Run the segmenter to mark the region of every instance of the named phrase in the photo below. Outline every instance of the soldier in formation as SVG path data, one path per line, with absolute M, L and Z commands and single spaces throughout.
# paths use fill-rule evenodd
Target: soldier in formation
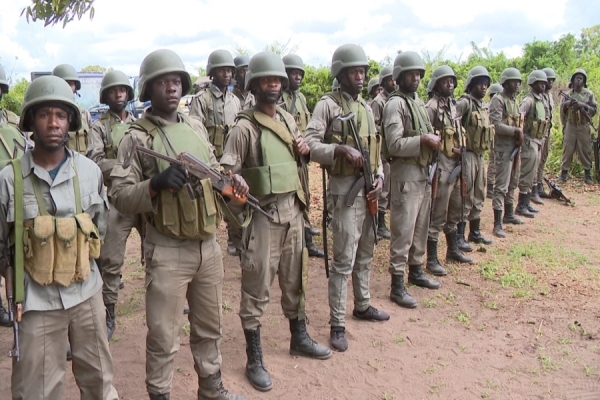
M 232 92 L 237 97 L 239 101 L 241 106 L 241 110 L 245 110 L 253 108 L 255 104 L 255 100 L 253 94 L 249 91 L 245 91 L 245 79 L 248 68 L 249 60 L 249 56 L 239 55 L 234 58 L 235 70 L 235 85 Z
M 494 195 L 495 171 L 494 150 L 490 150 L 488 154 L 487 180 L 487 185 L 486 198 L 493 199 Z M 484 104 L 484 108 L 489 112 L 489 106 L 493 97 L 497 94 L 502 92 L 503 88 L 499 83 L 494 83 L 489 87 L 488 94 L 490 102 Z
M 538 158 L 537 177 L 537 191 L 535 186 L 530 200 L 537 204 L 543 204 L 542 198 L 549 198 L 548 193 L 545 192 L 543 179 L 544 175 L 545 165 L 548 158 L 550 146 L 552 129 L 553 123 L 554 99 L 551 93 L 551 90 L 556 79 L 556 72 L 551 68 L 548 67 L 541 70 L 546 74 L 547 80 L 544 95 L 548 110 L 548 124 L 547 131 L 543 138 Z
M 369 80 L 367 87 L 368 98 L 367 103 L 370 106 L 374 100 L 381 90 L 380 81 L 379 77 L 374 77 Z

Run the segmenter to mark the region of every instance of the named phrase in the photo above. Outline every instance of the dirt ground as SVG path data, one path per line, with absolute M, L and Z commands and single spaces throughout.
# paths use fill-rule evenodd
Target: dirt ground
M 565 185 L 565 192 L 573 199 L 575 206 L 567 206 L 555 200 L 547 200 L 538 216 L 524 225 L 506 227 L 509 236 L 471 254 L 476 262 L 472 265 L 449 265 L 449 275 L 441 279 L 442 289 L 435 291 L 409 286 L 409 292 L 420 301 L 417 309 L 407 310 L 395 305 L 388 299 L 390 280 L 387 270 L 390 242 L 384 241 L 377 246 L 371 281 L 372 304 L 391 313 L 391 320 L 384 323 L 369 323 L 351 319 L 352 295 L 349 289 L 347 328 L 350 349 L 323 362 L 289 356 L 289 328 L 279 306 L 281 294 L 277 284 L 273 284 L 271 305 L 262 319 L 264 356 L 274 383 L 273 391 L 261 393 L 253 389 L 245 377 L 245 342 L 237 313 L 240 299 L 240 268 L 237 259 L 224 254 L 225 278 L 223 297 L 224 326 L 222 347 L 224 384 L 229 390 L 252 399 L 534 399 L 600 399 L 600 251 L 597 245 L 600 205 L 600 193 L 597 185 L 586 187 L 578 180 Z M 115 369 L 114 384 L 122 399 L 147 399 L 145 388 L 145 343 L 144 272 L 139 262 L 139 236 L 134 233 L 129 240 L 124 271 L 125 288 L 119 297 L 117 330 L 111 344 Z M 322 259 L 311 259 L 307 302 L 310 336 L 324 344 L 329 344 L 327 285 Z M 186 318 L 181 334 L 181 347 L 175 361 L 172 399 L 195 399 L 197 384 L 189 344 L 189 327 Z M 10 399 L 10 378 L 11 363 L 6 354 L 12 344 L 12 332 L 3 328 L 0 334 L 0 383 L 0 399 Z M 312 222 L 320 226 L 320 171 L 315 167 L 311 170 L 313 194 Z M 492 204 L 487 199 L 481 228 L 487 236 L 492 236 Z M 73 375 L 69 372 L 64 392 L 64 399 L 79 399 Z M 218 233 L 225 254 L 225 229 Z M 441 261 L 446 250 L 442 244 L 440 251 Z

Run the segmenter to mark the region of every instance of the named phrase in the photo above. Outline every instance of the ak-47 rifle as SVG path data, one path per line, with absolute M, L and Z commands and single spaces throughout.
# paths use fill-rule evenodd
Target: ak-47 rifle
M 345 198 L 345 202 L 346 206 L 352 206 L 359 191 L 364 188 L 364 194 L 367 201 L 367 208 L 372 220 L 372 226 L 375 238 L 375 244 L 378 244 L 377 232 L 378 218 L 377 220 L 378 206 L 378 199 L 371 201 L 367 198 L 367 194 L 373 189 L 373 177 L 371 169 L 369 150 L 362 145 L 354 120 L 355 114 L 351 112 L 346 115 L 337 118 L 342 121 L 347 121 L 350 128 L 351 135 L 363 158 L 362 169 L 362 173 L 353 185 Z
M 520 156 L 522 143 L 520 145 L 516 145 L 513 149 L 510 154 L 510 161 L 513 163 L 512 166 L 513 171 L 516 170 Z M 518 127 L 522 129 L 523 131 L 524 125 L 524 121 L 525 113 L 523 112 L 519 114 L 519 115 L 517 123 L 518 123 Z
M 327 204 L 327 175 L 326 168 L 322 166 L 322 185 L 323 201 L 322 222 L 323 242 L 324 256 L 326 277 L 329 278 L 329 262 L 328 253 L 327 230 L 328 213 Z
M 250 194 L 240 197 L 234 194 L 233 187 L 233 179 L 230 175 L 222 173 L 209 165 L 203 162 L 190 153 L 184 152 L 173 158 L 139 145 L 135 136 L 130 136 L 126 151 L 122 165 L 125 169 L 129 167 L 135 151 L 160 159 L 172 164 L 183 166 L 187 171 L 187 173 L 198 180 L 209 178 L 213 188 L 224 197 L 228 198 L 233 203 L 239 205 L 247 205 L 255 211 L 260 213 L 266 217 L 271 221 L 275 221 L 273 217 L 262 209 L 258 200 Z M 202 192 L 200 188 L 195 189 L 188 183 L 186 187 L 191 198 L 197 198 L 197 193 Z
M 435 206 L 435 200 L 437 197 L 438 188 L 439 184 L 439 179 L 438 166 L 439 150 L 433 152 L 433 159 L 432 163 L 430 167 L 428 178 L 428 183 L 431 187 L 431 199 L 430 216 L 430 220 L 433 215 Z M 437 131 L 433 132 L 439 137 L 442 135 Z
M 15 277 L 14 270 L 10 255 L 5 255 L 4 259 L 5 265 L 6 296 L 7 298 L 9 319 L 13 327 L 13 348 L 8 353 L 9 357 L 13 357 L 17 362 L 20 360 L 19 341 L 19 331 L 18 322 L 20 322 L 22 314 L 22 305 L 15 303 L 14 281 Z
M 558 95 L 562 96 L 565 100 L 565 101 L 571 103 L 571 105 L 580 104 L 586 104 L 577 100 L 571 96 L 570 96 L 561 90 Z M 592 123 L 592 119 L 589 113 L 585 110 L 580 108 L 579 110 L 587 122 L 589 122 L 595 130 L 595 128 Z
M 543 177 L 544 181 L 549 185 L 550 191 L 549 197 L 556 199 L 560 201 L 564 201 L 568 204 L 570 204 L 571 200 L 565 196 L 560 187 L 546 177 Z

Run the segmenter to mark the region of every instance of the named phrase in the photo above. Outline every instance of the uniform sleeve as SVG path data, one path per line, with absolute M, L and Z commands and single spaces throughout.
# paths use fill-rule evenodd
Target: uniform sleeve
M 497 135 L 504 136 L 508 136 L 513 137 L 515 128 L 510 126 L 503 123 L 502 122 L 504 107 L 503 101 L 501 100 L 499 95 L 495 95 L 492 99 L 490 106 L 490 121 L 495 127 L 495 131 Z
M 437 102 L 434 102 L 430 100 L 426 103 L 425 107 L 429 120 L 434 127 L 436 122 L 435 118 L 437 113 Z
M 589 114 L 591 118 L 592 117 L 597 113 L 597 103 L 594 95 L 593 92 L 590 91 L 590 98 L 588 104 L 588 105 L 590 108 Z
M 89 111 L 83 108 L 82 117 L 86 122 L 88 127 L 91 127 L 92 125 L 92 120 L 91 115 Z
M 331 111 L 326 99 L 321 99 L 316 105 L 312 116 L 307 126 L 305 138 L 311 150 L 311 160 L 324 165 L 334 165 L 335 161 L 335 150 L 337 146 L 336 144 L 329 144 L 323 143 L 326 130 L 329 125 L 329 116 Z
M 206 106 L 204 103 L 204 90 L 193 97 L 189 109 L 189 115 L 195 117 L 200 120 L 203 125 L 205 124 L 206 112 Z
M 234 174 L 240 174 L 250 145 L 250 135 L 246 128 L 241 126 L 241 120 L 238 120 L 229 133 L 224 149 L 224 153 L 220 161 L 221 165 L 226 172 L 230 171 Z
M 100 239 L 104 239 L 106 232 L 108 224 L 109 208 L 108 201 L 106 193 L 104 189 L 103 180 L 103 175 L 99 170 L 97 175 L 98 185 L 98 195 L 102 198 L 102 203 L 93 205 L 94 211 L 86 210 L 88 214 L 93 215 L 93 221 L 97 228 L 98 228 Z
M 133 154 L 130 166 L 127 169 L 122 166 L 127 148 L 132 140 L 132 136 L 137 134 L 135 130 L 130 130 L 125 136 L 120 144 L 116 164 L 110 176 L 112 181 L 109 196 L 112 202 L 119 212 L 126 214 L 135 214 L 155 211 L 154 205 L 150 195 L 150 179 L 143 175 L 143 156 L 137 151 Z M 154 159 L 148 159 L 147 161 L 157 163 Z M 138 138 L 138 142 L 147 147 L 146 143 L 142 143 Z
M 110 174 L 116 162 L 114 159 L 107 159 L 105 151 L 106 141 L 106 132 L 104 132 L 105 128 L 101 120 L 98 120 L 93 123 L 90 131 L 88 135 L 88 142 L 86 156 L 98 165 L 102 173 L 105 180 L 110 180 Z
M 456 108 L 457 116 L 459 116 L 463 117 L 468 113 L 468 109 L 469 103 L 467 99 L 463 97 L 456 101 Z
M 377 100 L 379 99 L 377 97 L 371 104 L 371 108 L 373 112 L 374 119 L 377 130 L 380 131 L 381 129 L 380 125 L 381 123 L 383 108 L 383 104 Z
M 0 221 L 0 273 L 4 275 L 5 267 L 2 257 L 8 252 L 8 243 L 10 231 L 10 226 L 7 220 L 9 209 L 9 202 L 11 197 L 12 189 L 14 186 L 14 175 L 12 166 L 7 166 L 0 175 Z
M 530 96 L 526 96 L 521 102 L 520 106 L 519 107 L 521 113 L 524 113 L 526 117 L 529 116 L 529 112 L 531 111 L 533 104 L 533 98 Z
M 397 98 L 393 98 L 386 103 L 383 110 L 382 125 L 386 141 L 389 154 L 395 157 L 418 157 L 420 153 L 420 136 L 410 137 L 404 137 L 404 133 L 405 127 L 401 113 L 402 109 L 401 99 Z

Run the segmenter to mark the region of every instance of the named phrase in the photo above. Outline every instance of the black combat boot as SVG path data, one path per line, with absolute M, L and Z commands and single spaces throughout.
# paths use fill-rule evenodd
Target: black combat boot
M 589 169 L 585 169 L 587 170 L 584 170 L 584 183 L 587 184 L 593 184 L 593 181 L 591 176 L 591 172 Z
M 469 221 L 470 231 L 468 237 L 469 242 L 472 242 L 478 244 L 483 244 L 488 245 L 492 244 L 492 240 L 485 237 L 481 234 L 480 227 L 480 219 L 477 219 Z
M 457 229 L 456 233 L 457 239 L 457 245 L 459 249 L 463 252 L 471 252 L 473 251 L 473 247 L 465 240 L 465 233 L 466 223 L 467 222 L 463 221 L 457 224 Z
M 357 319 L 362 320 L 374 322 L 386 321 L 390 319 L 389 314 L 382 310 L 380 310 L 370 305 L 364 311 L 360 311 L 355 308 L 353 311 L 353 317 Z
M 505 238 L 506 234 L 503 228 L 502 223 L 502 210 L 497 210 L 493 209 L 494 215 L 494 222 L 493 233 L 496 237 Z
M 561 173 L 560 177 L 558 178 L 558 182 L 564 183 L 565 182 L 568 180 L 568 171 L 566 170 L 562 170 Z
M 532 189 L 530 196 L 530 201 L 536 204 L 543 205 L 544 203 L 541 198 L 539 192 L 539 185 L 536 183 L 534 183 Z
M 389 240 L 391 237 L 391 235 L 386 225 L 385 212 L 386 211 L 378 211 L 378 223 L 377 236 L 380 238 Z
M 404 275 L 392 275 L 390 299 L 392 301 L 398 305 L 405 308 L 415 308 L 417 305 L 417 301 L 412 297 L 408 293 L 404 284 Z
M 527 218 L 533 218 L 535 217 L 533 213 L 528 209 L 527 204 L 528 198 L 528 194 L 526 193 L 519 193 L 518 199 L 518 203 L 515 211 L 516 213 L 517 214 L 523 216 Z
M 456 231 L 445 233 L 447 243 L 447 247 L 446 260 L 449 261 L 455 261 L 461 263 L 465 263 L 472 264 L 473 260 L 463 254 L 461 250 L 458 248 L 457 241 L 457 235 Z
M 307 223 L 309 231 L 312 237 L 313 236 L 320 236 L 321 234 L 321 232 L 313 227 L 311 226 Z
M 324 258 L 324 252 L 317 248 L 315 244 L 313 243 L 312 236 L 309 229 L 309 228 L 304 227 L 305 240 L 305 244 L 308 251 L 309 256 L 313 257 Z
M 529 212 L 534 213 L 539 213 L 539 209 L 534 208 L 531 204 L 531 192 L 527 194 L 527 197 L 526 206 Z
M 11 321 L 10 320 L 9 315 L 7 311 L 3 306 L 1 296 L 0 297 L 0 326 L 7 327 L 11 327 L 12 325 Z
M 541 183 L 538 183 L 538 194 L 540 198 L 550 198 L 549 194 L 545 192 L 545 187 L 543 182 L 539 182 Z
M 523 224 L 523 221 L 518 218 L 514 215 L 514 205 L 512 204 L 506 204 L 505 202 L 505 206 L 504 215 L 502 219 L 502 223 L 518 225 Z
M 254 388 L 260 391 L 269 391 L 273 387 L 270 375 L 263 362 L 263 358 L 260 335 L 260 328 L 253 330 L 244 330 L 244 333 L 246 341 L 246 352 L 247 356 L 246 375 Z
M 115 306 L 115 304 L 107 304 L 105 305 L 106 309 L 106 320 L 107 332 L 108 340 L 110 341 L 116 328 Z
M 330 348 L 319 344 L 312 340 L 308 334 L 306 328 L 306 319 L 290 319 L 289 323 L 291 335 L 290 344 L 290 354 L 294 356 L 303 356 L 323 360 L 330 358 L 332 356 L 332 352 Z
M 183 313 L 184 315 L 188 315 L 190 311 L 189 305 L 185 304 L 183 309 Z
M 435 290 L 440 288 L 440 284 L 437 280 L 429 279 L 423 271 L 421 265 L 413 265 L 409 267 L 408 282 L 416 286 L 422 287 Z
M 345 327 L 339 326 L 332 326 L 330 329 L 330 339 L 332 348 L 337 351 L 342 352 L 346 351 L 348 347 L 348 342 L 345 336 Z
M 198 400 L 248 400 L 243 396 L 230 393 L 224 387 L 221 377 L 221 370 L 216 373 L 203 378 L 199 378 Z
M 426 269 L 432 274 L 436 276 L 446 276 L 447 272 L 444 267 L 440 262 L 437 255 L 438 251 L 438 240 L 428 239 L 427 244 L 427 262 Z
M 493 184 L 489 184 L 487 185 L 486 198 L 491 199 L 493 199 L 493 192 L 494 186 Z
M 168 393 L 164 394 L 159 394 L 155 395 L 149 394 L 149 396 L 150 400 L 170 400 L 170 394 Z
M 72 361 L 72 352 L 70 343 L 67 343 L 66 358 L 67 361 Z

